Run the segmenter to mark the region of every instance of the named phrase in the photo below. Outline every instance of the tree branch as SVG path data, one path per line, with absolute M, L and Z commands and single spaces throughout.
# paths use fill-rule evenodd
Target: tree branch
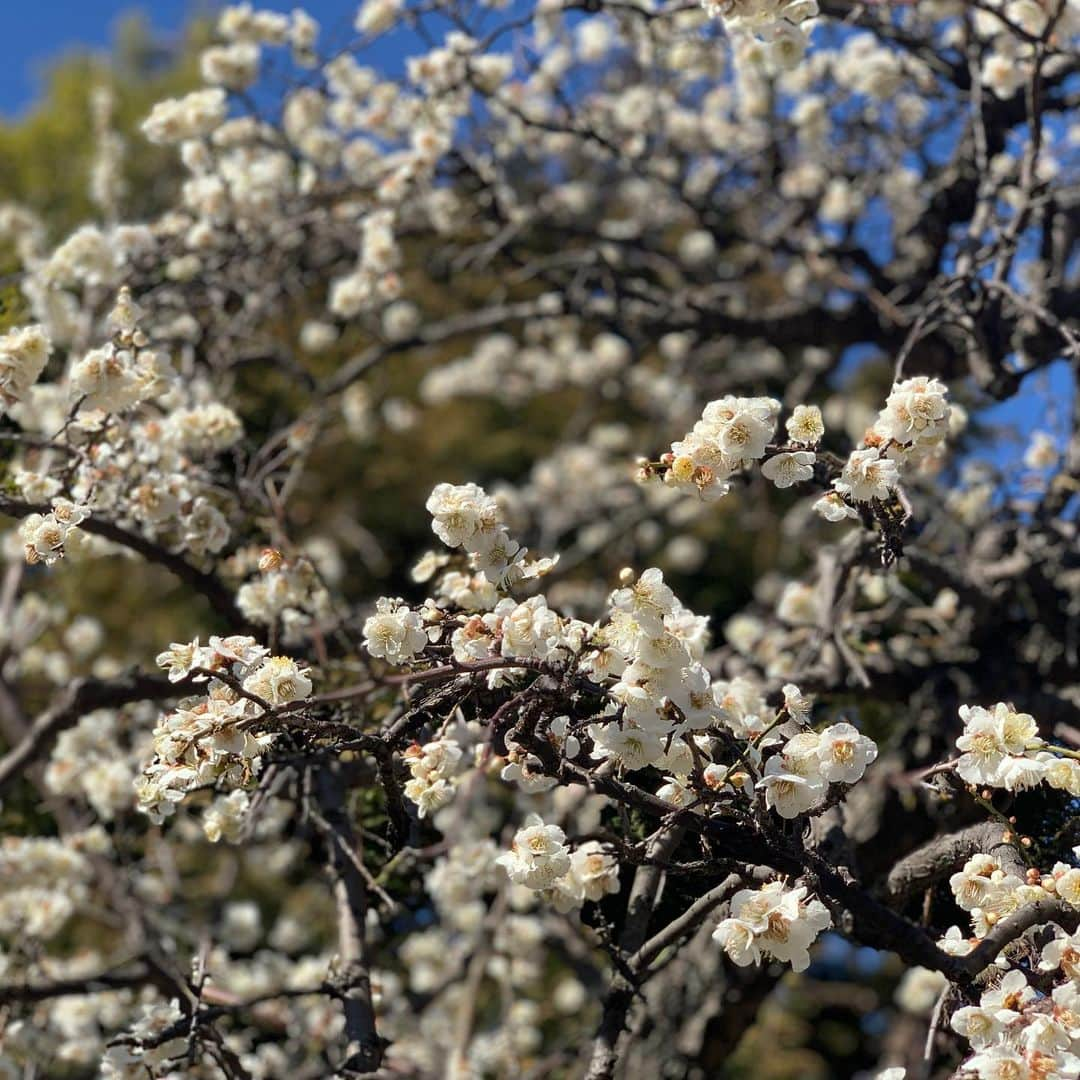
M 60 732 L 76 723 L 85 714 L 100 708 L 116 708 L 140 700 L 160 700 L 180 696 L 193 685 L 188 681 L 170 682 L 166 677 L 135 672 L 113 680 L 81 679 L 71 683 L 51 706 L 38 715 L 23 738 L 0 761 L 0 791 L 29 765 L 49 751 Z
M 1023 877 L 1026 867 L 1016 848 L 1002 839 L 1002 828 L 1000 824 L 991 822 L 977 824 L 950 834 L 937 837 L 897 862 L 888 875 L 882 891 L 882 899 L 892 905 L 901 906 L 922 888 L 960 869 L 967 860 L 977 853 L 986 853 L 999 858 L 1005 866 Z
M 632 956 L 644 943 L 653 909 L 664 873 L 661 863 L 676 849 L 685 830 L 679 825 L 670 825 L 648 845 L 647 856 L 652 861 L 637 868 L 631 890 L 623 929 L 619 942 L 619 951 L 626 957 Z M 601 1021 L 594 1041 L 592 1056 L 585 1080 L 611 1080 L 618 1060 L 617 1042 L 625 1027 L 627 1015 L 633 1002 L 635 987 L 622 973 L 615 972 L 605 1000 Z
M 1053 922 L 1058 924 L 1069 933 L 1073 933 L 1080 925 L 1080 910 L 1061 900 L 1046 899 L 1025 905 L 994 926 L 970 954 L 959 958 L 957 966 L 959 971 L 973 978 L 991 964 L 1002 950 L 1032 928 Z
M 145 537 L 103 518 L 92 514 L 78 526 L 85 532 L 99 536 L 139 554 L 148 562 L 161 566 L 205 598 L 211 606 L 229 625 L 232 632 L 247 632 L 260 637 L 262 631 L 256 631 L 237 607 L 232 591 L 212 572 L 200 570 L 181 556 L 171 552 Z M 49 514 L 52 508 L 47 504 L 33 504 L 0 495 L 0 514 L 20 519 L 36 514 Z
M 353 831 L 346 804 L 347 794 L 339 762 L 319 767 L 316 771 L 316 799 L 321 813 L 315 820 L 323 832 L 328 849 L 327 860 L 337 912 L 338 944 L 338 974 L 337 989 L 342 1002 L 347 1040 L 346 1058 L 340 1068 L 342 1075 L 359 1075 L 374 1072 L 381 1063 L 384 1045 L 377 1032 L 372 996 L 366 938 L 367 893 L 365 881 L 357 866 Z

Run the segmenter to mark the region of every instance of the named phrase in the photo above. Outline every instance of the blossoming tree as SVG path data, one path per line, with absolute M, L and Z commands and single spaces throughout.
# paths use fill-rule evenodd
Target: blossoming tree
M 226 7 L 200 63 L 204 86 L 155 105 L 134 140 L 117 132 L 107 85 L 88 95 L 97 150 L 87 178 L 99 218 L 60 238 L 26 206 L 4 205 L 0 230 L 27 316 L 0 335 L 0 440 L 6 450 L 0 632 L 0 1077 L 575 1077 L 735 1075 L 740 1039 L 774 1002 L 850 946 L 869 948 L 900 987 L 857 1059 L 866 1076 L 1077 1077 L 1080 1073 L 1080 569 L 1077 368 L 1080 4 L 1073 0 L 933 0 L 897 5 L 824 0 L 542 0 L 538 4 L 364 0 L 349 38 L 331 40 L 312 15 Z M 126 217 L 125 165 L 141 139 L 176 154 L 172 195 L 148 221 Z M 1041 416 L 1026 451 L 995 439 L 988 404 L 1016 398 Z

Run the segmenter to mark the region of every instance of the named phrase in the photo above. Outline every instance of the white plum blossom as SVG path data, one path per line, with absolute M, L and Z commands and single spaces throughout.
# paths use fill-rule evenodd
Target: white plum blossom
M 766 806 L 784 818 L 792 819 L 808 811 L 820 803 L 826 791 L 827 784 L 817 771 L 800 762 L 806 772 L 797 772 L 778 756 L 769 759 L 762 777 L 757 786 L 764 791 Z
M 301 667 L 293 658 L 281 656 L 270 656 L 265 659 L 258 668 L 243 681 L 243 689 L 274 706 L 279 706 L 307 698 L 313 689 L 309 669 Z
M 70 381 L 73 396 L 82 400 L 87 408 L 118 412 L 137 404 L 145 394 L 155 372 L 139 366 L 136 355 L 129 351 L 115 348 L 110 344 L 100 349 L 92 350 L 71 367 Z
M 939 442 L 948 432 L 950 410 L 944 385 L 936 379 L 919 376 L 894 385 L 875 425 L 875 431 L 884 438 L 905 446 L 922 442 Z
M 250 802 L 248 794 L 242 789 L 237 789 L 224 796 L 217 798 L 203 814 L 203 831 L 210 843 L 217 843 L 224 839 L 229 843 L 237 843 L 241 839 L 248 817 Z
M 501 511 L 497 502 L 475 484 L 455 485 L 440 483 L 435 487 L 425 505 L 432 518 L 432 529 L 441 540 L 450 547 L 462 547 L 470 554 L 473 567 L 494 584 L 508 586 L 516 582 L 544 575 L 554 567 L 555 559 L 543 559 L 532 562 L 526 562 L 527 551 L 513 540 L 502 521 Z
M 691 432 L 674 444 L 662 460 L 665 483 L 686 490 L 695 489 L 703 498 L 712 499 L 725 495 L 731 486 L 726 482 L 737 470 L 764 456 L 767 446 L 775 432 L 780 403 L 772 398 L 741 398 L 729 396 L 709 403 Z
M 33 513 L 24 518 L 19 531 L 23 543 L 26 562 L 30 564 L 41 563 L 51 565 L 66 554 L 65 546 L 78 531 L 78 526 L 91 516 L 89 508 L 59 497 L 52 500 L 52 511 L 46 514 Z
M 402 8 L 403 0 L 363 0 L 360 6 L 355 19 L 355 27 L 360 33 L 373 35 L 384 32 L 390 28 L 397 19 Z
M 1023 459 L 1025 466 L 1030 469 L 1037 470 L 1043 470 L 1053 468 L 1058 462 L 1060 455 L 1058 444 L 1052 435 L 1044 431 L 1034 431 L 1032 435 Z
M 363 629 L 365 647 L 373 657 L 381 658 L 393 663 L 402 663 L 412 659 L 428 645 L 428 636 L 424 629 L 420 614 L 401 602 L 388 598 L 380 598 L 376 606 L 376 613 L 365 621 Z
M 876 448 L 853 451 L 845 464 L 841 475 L 834 483 L 835 492 L 856 502 L 869 502 L 873 500 L 887 500 L 899 482 L 899 471 L 895 461 L 882 456 Z
M 1043 947 L 1040 956 L 1039 969 L 1043 971 L 1060 971 L 1075 984 L 1080 984 L 1080 936 L 1076 933 L 1070 935 L 1059 929 L 1054 938 Z
M 456 772 L 463 752 L 459 744 L 451 738 L 442 738 L 422 745 L 414 744 L 404 753 L 412 778 L 404 784 L 404 794 L 418 806 L 418 813 L 421 818 L 429 816 L 449 803 L 454 797 Z
M 817 625 L 819 602 L 817 591 L 814 587 L 802 582 L 793 581 L 786 584 L 777 605 L 776 612 L 779 618 L 793 625 Z
M 613 610 L 629 613 L 643 633 L 659 633 L 663 632 L 665 618 L 674 613 L 676 600 L 673 592 L 664 580 L 662 571 L 651 567 L 635 578 L 627 585 L 612 593 L 610 601 Z
M 813 510 L 826 520 L 834 523 L 850 519 L 859 520 L 858 511 L 846 502 L 837 491 L 828 492 L 817 499 L 813 505 Z
M 813 705 L 813 698 L 808 695 L 804 695 L 798 686 L 789 682 L 782 687 L 783 705 L 791 721 L 798 725 L 809 725 Z
M 968 783 L 1013 788 L 1030 785 L 1016 782 L 1023 775 L 1016 766 L 1031 768 L 1040 774 L 1044 771 L 1044 762 L 1033 753 L 1044 749 L 1045 744 L 1038 734 L 1037 724 L 1031 715 L 1014 712 L 1006 703 L 998 703 L 992 712 L 979 706 L 960 706 L 960 716 L 964 723 L 964 733 L 955 741 L 961 755 L 956 767 L 958 775 Z
M 789 487 L 813 478 L 815 454 L 809 451 L 796 451 L 789 453 L 779 453 L 766 460 L 761 467 L 762 475 L 780 489 Z
M 974 1049 L 982 1049 L 994 1043 L 1003 1031 L 1004 1022 L 995 1015 L 999 1010 L 993 1011 L 977 1006 L 965 1006 L 955 1011 L 950 1018 L 950 1025 L 953 1030 L 968 1040 Z
M 45 328 L 36 324 L 5 332 L 0 337 L 0 405 L 9 406 L 23 399 L 31 387 L 40 377 L 48 360 L 52 346 Z
M 204 405 L 174 410 L 168 417 L 166 423 L 166 436 L 180 449 L 193 454 L 210 454 L 219 453 L 232 447 L 243 437 L 244 431 L 242 423 L 234 411 L 224 404 L 214 402 Z
M 205 82 L 218 85 L 234 90 L 244 90 L 257 79 L 260 54 L 259 48 L 254 42 L 244 41 L 225 46 L 217 46 L 206 49 L 200 56 L 200 71 Z
M 965 1005 L 955 1010 L 950 1019 L 951 1028 L 968 1041 L 975 1054 L 964 1063 L 964 1071 L 979 1077 L 1003 1080 L 1017 1076 L 1073 1076 L 1080 1067 L 1080 1059 L 1070 1051 L 1076 1032 L 1076 997 L 1074 984 L 1069 983 L 1056 987 L 1047 999 L 1029 983 L 1026 972 L 1017 968 L 1008 972 L 982 993 L 978 1005 Z M 1048 964 L 1042 970 L 1054 970 Z
M 208 135 L 225 120 L 227 109 L 226 93 L 219 87 L 191 92 L 183 98 L 166 100 L 156 104 L 142 126 L 143 133 L 152 143 L 173 143 Z
M 815 405 L 797 405 L 787 420 L 785 426 L 789 439 L 794 443 L 813 446 L 820 442 L 824 435 L 825 428 L 820 408 Z
M 867 766 L 877 758 L 878 748 L 872 740 L 858 732 L 851 724 L 843 722 L 826 727 L 820 732 L 816 751 L 822 776 L 829 783 L 854 783 L 861 779 Z
M 794 972 L 804 971 L 809 965 L 809 949 L 821 931 L 831 926 L 832 920 L 825 906 L 815 898 L 807 899 L 808 889 L 803 886 L 788 890 L 782 882 L 774 881 L 756 890 L 739 890 L 731 900 L 731 915 L 719 923 L 712 935 L 735 964 L 742 966 L 760 963 L 765 956 L 791 963 Z
M 854 783 L 861 779 L 867 766 L 877 758 L 877 745 L 848 723 L 842 722 L 825 728 L 821 732 L 801 731 L 789 737 L 778 752 L 768 759 L 758 786 L 764 791 L 766 806 L 785 818 L 794 818 L 820 804 L 830 783 Z
M 571 855 L 565 844 L 566 835 L 558 826 L 545 824 L 538 815 L 533 814 L 527 818 L 524 825 L 515 833 L 510 850 L 497 858 L 496 863 L 504 868 L 511 881 L 537 891 L 549 888 L 571 869 Z
M 619 866 L 617 858 L 597 841 L 586 841 L 575 848 L 570 857 L 570 867 L 550 888 L 550 899 L 558 911 L 568 912 L 587 902 L 598 902 L 608 895 L 619 891 Z

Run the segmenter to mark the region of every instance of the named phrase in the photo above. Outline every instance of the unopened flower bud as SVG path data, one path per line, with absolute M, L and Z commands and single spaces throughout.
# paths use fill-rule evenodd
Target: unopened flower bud
M 267 573 L 279 569 L 284 560 L 280 551 L 272 548 L 266 548 L 261 552 L 258 564 L 259 571 L 263 573 Z

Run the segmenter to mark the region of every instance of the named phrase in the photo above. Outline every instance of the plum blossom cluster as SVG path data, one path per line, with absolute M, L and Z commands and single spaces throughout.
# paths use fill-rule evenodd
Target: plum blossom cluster
M 210 88 L 192 92 L 179 99 L 168 99 L 156 104 L 142 126 L 143 133 L 152 143 L 178 143 L 207 135 L 220 126 L 227 113 L 227 97 L 225 91 L 219 88 Z
M 259 553 L 256 565 L 257 575 L 243 584 L 237 591 L 237 606 L 246 618 L 259 625 L 280 627 L 283 642 L 290 644 L 301 639 L 305 630 L 316 620 L 327 615 L 330 609 L 330 595 L 312 559 L 303 554 L 288 559 L 276 549 L 268 548 Z M 235 563 L 243 563 L 245 553 L 239 553 Z
M 260 771 L 260 756 L 273 741 L 273 732 L 257 729 L 276 713 L 308 698 L 313 690 L 309 670 L 291 658 L 271 655 L 251 637 L 237 636 L 226 638 L 211 637 L 208 645 L 201 645 L 198 638 L 189 643 L 174 643 L 156 659 L 172 681 L 206 682 L 206 694 L 182 699 L 176 708 L 161 717 L 153 732 L 153 757 L 135 782 L 140 809 L 158 824 L 176 810 L 176 805 L 195 787 L 220 783 L 239 788 Z
M 463 752 L 459 744 L 453 738 L 442 738 L 423 745 L 413 744 L 403 755 L 410 773 L 410 779 L 404 785 L 404 794 L 417 806 L 419 818 L 427 817 L 448 804 L 453 798 L 456 775 Z
M 511 881 L 546 896 L 559 911 L 566 912 L 580 906 L 586 901 L 600 901 L 605 895 L 619 891 L 618 860 L 597 841 L 587 841 L 571 850 L 564 832 L 559 826 L 545 823 L 538 815 L 532 813 L 515 833 L 510 849 L 494 861 L 502 867 Z
M 730 478 L 738 471 L 760 460 L 762 474 L 780 489 L 813 480 L 819 459 L 816 450 L 826 431 L 818 406 L 797 405 L 786 423 L 788 443 L 780 446 L 772 444 L 781 407 L 776 399 L 727 397 L 709 403 L 691 432 L 654 463 L 645 461 L 640 472 L 644 479 L 659 474 L 665 483 L 680 490 L 694 491 L 709 502 L 730 492 Z M 814 503 L 814 509 L 831 522 L 858 517 L 858 505 L 888 501 L 898 486 L 903 468 L 923 465 L 939 453 L 949 429 L 950 411 L 945 388 L 938 380 L 919 375 L 894 385 L 879 416 L 864 438 L 864 445 L 853 451 L 832 481 L 831 489 Z
M 237 843 L 242 839 L 249 820 L 250 798 L 247 792 L 241 788 L 236 788 L 226 795 L 218 796 L 204 812 L 202 820 L 204 834 L 211 843 L 217 843 L 223 840 L 229 843 Z
M 597 754 L 630 769 L 663 762 L 673 746 L 678 757 L 687 749 L 680 739 L 672 742 L 671 735 L 705 730 L 713 721 L 716 709 L 710 674 L 702 662 L 708 639 L 707 621 L 684 608 L 658 569 L 652 568 L 636 577 L 631 573 L 624 574 L 624 584 L 609 597 L 610 618 L 591 635 L 591 648 L 586 651 L 581 665 L 597 680 L 615 679 L 609 688 L 610 702 L 589 730 Z
M 424 403 L 437 404 L 461 397 L 491 396 L 510 405 L 518 405 L 541 392 L 551 392 L 569 387 L 603 387 L 605 383 L 631 369 L 632 349 L 626 340 L 612 333 L 600 333 L 588 341 L 582 340 L 584 329 L 565 317 L 547 319 L 542 317 L 532 320 L 526 331 L 527 339 L 524 347 L 509 334 L 499 333 L 482 338 L 468 356 L 434 369 L 424 377 L 418 390 Z M 544 296 L 537 301 L 537 309 L 559 309 L 558 296 Z
M 41 941 L 56 936 L 79 907 L 89 899 L 94 866 L 87 854 L 99 849 L 105 834 L 93 830 L 61 839 L 7 836 L 0 847 L 0 939 L 17 949 L 24 938 Z
M 509 878 L 513 881 L 535 891 L 540 891 L 553 887 L 555 882 L 569 871 L 571 863 L 571 853 L 566 844 L 566 835 L 559 826 L 545 823 L 538 815 L 531 815 L 515 834 L 510 850 L 497 858 L 496 863 L 504 868 Z
M 981 994 L 977 1005 L 965 1005 L 955 1010 L 949 1020 L 952 1030 L 968 1041 L 974 1053 L 963 1062 L 962 1073 L 983 1080 L 997 1080 L 1007 1076 L 1065 1078 L 1080 1074 L 1080 972 L 1077 968 L 1080 940 L 1055 925 L 1053 938 L 1041 948 L 1037 968 L 1040 979 L 1060 980 L 1048 993 L 1029 983 L 1026 971 L 1018 967 L 1007 972 Z
M 616 893 L 620 890 L 619 864 L 616 855 L 599 841 L 589 840 L 577 844 L 571 853 L 569 870 L 555 881 L 543 894 L 559 912 L 566 913 L 580 907 L 586 902 L 598 902 L 608 895 Z
M 849 723 L 842 722 L 828 726 L 819 732 L 802 731 L 792 736 L 765 763 L 764 773 L 757 786 L 765 792 L 766 804 L 784 818 L 793 818 L 814 808 L 824 799 L 831 784 L 853 784 L 862 778 L 868 765 L 877 759 L 878 751 L 875 743 Z
M 1032 76 L 1036 60 L 1035 41 L 1050 29 L 1048 25 L 1052 17 L 1054 37 L 1065 47 L 1072 45 L 1080 33 L 1080 8 L 1072 0 L 1068 0 L 1052 13 L 1039 4 L 1021 0 L 992 0 L 976 13 L 974 27 L 984 46 L 981 65 L 981 82 L 998 97 L 1007 100 L 1019 91 Z
M 179 1032 L 168 1038 L 163 1036 L 176 1027 L 182 1016 L 178 1001 L 174 999 L 166 1003 L 151 1003 L 142 1006 L 137 1017 L 129 1030 L 129 1040 L 117 1042 L 106 1050 L 101 1063 L 101 1076 L 107 1080 L 130 1080 L 136 1076 L 167 1076 L 171 1070 L 173 1061 L 185 1051 L 186 1043 Z
M 20 535 L 23 542 L 26 562 L 32 565 L 40 562 L 49 566 L 65 556 L 67 545 L 81 534 L 79 527 L 90 515 L 89 508 L 61 497 L 53 498 L 51 511 L 45 514 L 36 513 L 28 515 L 20 524 Z
M 815 731 L 810 728 L 812 702 L 793 684 L 785 686 L 781 708 L 770 707 L 752 680 L 714 681 L 703 662 L 709 639 L 708 621 L 683 608 L 658 568 L 637 575 L 625 569 L 621 587 L 610 593 L 607 617 L 593 624 L 555 612 L 542 594 L 520 601 L 471 586 L 459 571 L 445 570 L 435 591 L 442 595 L 415 608 L 397 599 L 383 598 L 363 627 L 369 653 L 397 664 L 420 661 L 429 645 L 450 646 L 453 660 L 463 671 L 479 664 L 492 687 L 513 683 L 539 664 L 567 667 L 604 689 L 593 717 L 585 726 L 591 756 L 630 771 L 654 765 L 667 773 L 657 795 L 674 804 L 702 810 L 702 800 L 760 787 L 767 807 L 791 819 L 821 804 L 833 784 L 855 784 L 878 755 L 875 743 L 846 721 Z M 497 505 L 479 489 L 439 486 L 428 507 L 435 511 L 435 530 L 450 544 L 483 531 L 482 520 L 495 520 Z M 411 750 L 415 801 L 439 807 L 451 794 L 440 743 Z M 554 782 L 530 748 L 508 740 L 503 778 L 531 791 L 546 791 Z M 570 761 L 583 752 L 581 739 L 569 730 L 568 716 L 549 720 L 545 739 Z M 714 759 L 719 746 L 709 733 L 724 730 L 745 748 L 737 765 Z M 436 574 L 445 563 L 432 554 L 418 576 Z M 697 762 L 706 788 L 695 793 L 689 783 Z
M 486 671 L 489 686 L 518 685 L 534 662 L 576 670 L 606 691 L 582 737 L 570 731 L 569 716 L 554 717 L 545 726 L 544 739 L 564 760 L 607 761 L 627 773 L 653 764 L 665 773 L 656 795 L 670 804 L 700 813 L 714 812 L 732 798 L 746 805 L 758 787 L 767 808 L 792 819 L 824 803 L 832 785 L 856 784 L 877 756 L 877 745 L 846 721 L 811 729 L 812 702 L 794 685 L 785 685 L 781 707 L 770 706 L 752 679 L 713 682 L 703 662 L 708 639 L 707 622 L 683 608 L 658 569 L 623 573 L 621 585 L 610 595 L 607 618 L 592 624 L 557 614 L 541 594 L 519 603 L 481 573 L 469 574 L 449 567 L 447 556 L 427 555 L 413 577 L 434 582 L 436 597 L 415 608 L 398 599 L 383 598 L 364 626 L 369 653 L 393 663 L 421 662 L 429 645 L 451 646 L 453 660 L 464 672 L 474 665 Z M 598 844 L 574 845 L 559 826 L 533 814 L 516 833 L 510 849 L 497 859 L 511 881 L 545 897 L 559 911 L 567 910 L 618 889 L 618 864 L 613 854 Z M 725 945 L 742 964 L 766 954 L 806 966 L 810 944 L 830 920 L 819 901 L 805 901 L 806 889 L 784 891 L 779 885 L 725 924 Z M 413 747 L 404 754 L 411 774 L 405 792 L 424 818 L 446 806 L 460 784 L 463 753 L 456 739 L 445 737 Z M 430 503 L 440 538 L 457 547 L 497 520 L 498 505 L 479 489 L 442 487 Z M 536 796 L 551 791 L 556 783 L 540 756 L 509 738 L 501 778 Z M 718 754 L 720 730 L 737 739 L 742 752 L 732 764 Z M 795 434 L 814 439 L 821 419 L 812 415 L 793 418 Z
M 398 298 L 401 290 L 400 280 L 394 268 L 400 259 L 393 231 L 393 211 L 378 210 L 364 219 L 362 226 L 362 248 L 356 269 L 348 275 L 336 279 L 331 286 L 328 307 L 332 314 L 343 319 L 352 319 L 367 309 L 381 307 Z
M 51 351 L 51 343 L 45 329 L 39 325 L 31 325 L 0 334 L 0 405 L 8 407 L 22 400 L 43 372 Z
M 403 663 L 418 655 L 428 644 L 429 638 L 420 613 L 413 610 L 400 599 L 382 597 L 377 601 L 375 613 L 366 619 L 363 628 L 365 645 L 371 656 L 384 659 L 393 664 Z
M 81 719 L 77 725 L 61 733 L 52 752 L 45 773 L 45 784 L 54 794 L 70 796 L 80 792 L 103 822 L 110 822 L 132 805 L 135 768 L 131 756 L 117 751 L 123 744 L 122 734 L 127 726 L 126 719 L 117 710 L 95 710 Z
M 814 508 L 829 521 L 837 521 L 858 516 L 855 509 L 861 504 L 889 501 L 899 485 L 903 471 L 928 463 L 940 452 L 949 429 L 951 411 L 945 387 L 939 380 L 918 375 L 894 385 L 874 424 L 866 433 L 863 446 L 851 452 L 839 476 L 833 482 L 831 491 L 818 500 Z
M 1080 908 L 1080 869 L 1060 861 L 1056 862 L 1050 872 L 1044 874 L 1032 867 L 1025 868 L 1018 859 L 1009 864 L 999 855 L 978 854 L 971 857 L 958 872 L 951 876 L 950 885 L 957 905 L 969 913 L 975 938 L 980 940 L 1001 920 L 1026 905 L 1045 900 L 1058 900 L 1072 907 Z
M 809 948 L 821 932 L 832 925 L 831 915 L 819 899 L 807 897 L 809 890 L 804 886 L 789 888 L 781 881 L 772 881 L 755 890 L 743 888 L 732 897 L 729 916 L 721 921 L 711 935 L 734 963 L 742 967 L 761 963 L 764 957 L 790 963 L 795 972 L 804 971 L 810 964 Z
M 13 478 L 23 496 L 34 503 L 52 500 L 52 513 L 23 519 L 22 528 L 28 561 L 53 563 L 64 554 L 67 535 L 92 510 L 173 550 L 201 557 L 220 551 L 230 537 L 230 499 L 216 479 L 213 458 L 238 443 L 244 428 L 233 409 L 210 399 L 205 387 L 197 385 L 182 393 L 166 354 L 152 347 L 140 324 L 145 315 L 126 286 L 120 289 L 102 324 L 110 336 L 104 345 L 72 356 L 65 382 L 27 386 L 12 409 L 20 425 L 46 448 L 25 459 Z M 59 437 L 64 456 L 46 452 L 52 438 Z
M 709 500 L 720 498 L 730 490 L 729 478 L 740 469 L 765 456 L 766 450 L 774 435 L 781 406 L 774 398 L 740 398 L 730 396 L 708 403 L 701 418 L 683 439 L 673 444 L 670 451 L 662 456 L 659 463 L 665 483 L 683 490 L 694 490 L 703 498 Z
M 135 1008 L 135 994 L 130 988 L 85 994 L 64 995 L 49 1002 L 28 1018 L 15 1020 L 5 1030 L 5 1065 L 13 1067 L 22 1062 L 49 1058 L 57 1069 L 94 1069 L 101 1063 L 109 1040 L 126 1026 Z M 70 978 L 77 979 L 96 970 L 102 958 L 91 953 L 79 955 L 75 962 L 65 965 L 64 969 Z
M 455 983 L 481 944 L 484 948 L 484 971 L 493 979 L 509 1016 L 493 1026 L 485 1024 L 478 1031 L 468 1058 L 493 1076 L 502 1074 L 523 1053 L 532 1053 L 542 1044 L 541 1027 L 545 1019 L 569 1018 L 588 1004 L 588 989 L 575 975 L 560 975 L 550 982 L 550 957 L 566 927 L 561 914 L 580 906 L 586 896 L 597 900 L 610 885 L 615 860 L 589 840 L 570 853 L 571 867 L 552 887 L 541 892 L 511 881 L 497 860 L 498 848 L 468 815 L 459 821 L 464 833 L 426 872 L 424 883 L 439 918 L 436 924 L 408 937 L 401 946 L 405 979 L 399 980 L 390 972 L 377 972 L 388 1031 L 400 1044 L 400 1057 L 426 1073 L 438 1074 L 441 1066 L 437 1047 L 408 1039 L 410 1012 L 392 1006 L 389 996 L 398 985 L 425 995 L 447 986 L 446 992 L 437 994 L 427 1018 L 436 1023 L 450 1022 L 469 1001 Z M 509 903 L 508 913 L 493 926 L 486 894 L 505 894 Z
M 101 347 L 89 351 L 72 365 L 70 373 L 70 395 L 88 410 L 99 410 L 106 413 L 121 412 L 164 390 L 167 385 L 168 367 L 156 352 L 149 348 L 149 340 L 138 324 L 141 312 L 132 299 L 130 289 L 124 285 L 119 292 L 116 304 L 108 319 L 114 330 L 113 339 Z
M 521 547 L 511 536 L 502 519 L 498 503 L 475 484 L 455 485 L 441 483 L 435 487 L 425 506 L 432 517 L 432 529 L 443 543 L 452 548 L 461 547 L 469 554 L 471 567 L 493 583 L 504 586 L 548 573 L 554 565 L 554 559 L 527 561 L 527 549 Z
M 817 0 L 701 0 L 702 7 L 709 16 L 721 18 L 729 29 L 737 33 L 749 34 L 765 44 L 768 58 L 781 71 L 795 66 L 803 56 L 810 36 L 804 24 L 818 15 L 819 8 Z
M 961 706 L 959 713 L 964 725 L 963 734 L 956 739 L 956 746 L 962 752 L 955 765 L 957 773 L 967 784 L 1016 791 L 1034 787 L 1042 783 L 1075 796 L 1080 794 L 1080 762 L 1068 748 L 1049 743 L 1039 736 L 1037 722 L 1033 716 L 1017 711 L 1005 703 L 998 702 L 992 709 L 975 706 Z

